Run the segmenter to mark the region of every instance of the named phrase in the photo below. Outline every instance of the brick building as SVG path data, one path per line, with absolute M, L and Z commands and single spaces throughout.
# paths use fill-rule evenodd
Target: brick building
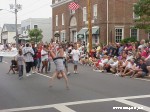
M 127 37 L 136 37 L 138 41 L 139 40 L 143 39 L 143 38 L 147 40 L 150 38 L 150 33 L 146 33 L 145 31 L 137 29 L 134 29 L 134 19 L 136 19 L 139 17 L 135 15 L 133 9 L 134 11 L 133 5 L 139 0 L 91 0 L 92 26 L 92 35 L 93 43 L 101 42 L 105 43 L 112 42 L 119 42 L 123 39 Z M 60 37 L 54 37 L 56 41 L 56 39 L 62 41 L 66 39 L 66 40 L 70 41 L 74 41 L 80 40 L 88 42 L 88 28 L 87 7 L 87 0 L 74 0 L 74 1 L 80 5 L 80 8 L 75 11 L 73 11 L 69 10 L 68 6 L 73 0 L 52 0 L 52 9 L 53 15 L 52 13 L 53 21 L 52 19 L 53 26 L 53 30 L 52 28 L 53 35 L 56 33 L 60 34 Z

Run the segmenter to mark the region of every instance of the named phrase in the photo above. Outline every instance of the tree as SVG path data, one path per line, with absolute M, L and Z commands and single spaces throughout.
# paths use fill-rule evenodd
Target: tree
M 41 41 L 43 37 L 42 32 L 42 30 L 37 28 L 29 30 L 28 29 L 30 40 L 31 41 L 33 41 L 37 43 Z
M 150 0 L 140 0 L 137 2 L 138 3 L 134 5 L 134 13 L 138 16 L 140 16 L 140 18 L 136 19 L 135 20 L 136 25 L 135 26 L 136 28 L 143 29 L 147 31 L 150 31 Z

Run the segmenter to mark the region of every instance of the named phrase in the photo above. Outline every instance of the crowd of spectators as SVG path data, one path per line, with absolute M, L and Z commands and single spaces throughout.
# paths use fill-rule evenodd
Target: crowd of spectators
M 130 42 L 125 44 L 117 43 L 110 43 L 107 45 L 97 45 L 90 51 L 89 52 L 88 45 L 85 45 L 85 42 L 81 43 L 72 43 L 63 42 L 61 43 L 57 41 L 56 42 L 52 41 L 51 43 L 47 44 L 40 43 L 35 46 L 35 44 L 32 44 L 32 47 L 35 53 L 34 54 L 33 58 L 35 63 L 35 67 L 37 67 L 37 71 L 43 73 L 43 69 L 45 68 L 45 72 L 50 71 L 51 66 L 50 62 L 51 58 L 47 53 L 46 57 L 43 53 L 47 52 L 47 49 L 53 49 L 53 48 L 57 49 L 57 46 L 61 44 L 63 47 L 65 52 L 65 56 L 64 56 L 66 61 L 69 62 L 72 60 L 71 52 L 74 48 L 74 45 L 76 44 L 78 49 L 80 52 L 80 59 L 79 63 L 82 65 L 89 66 L 93 67 L 93 71 L 100 72 L 106 72 L 115 74 L 117 76 L 126 77 L 124 76 L 137 77 L 135 78 L 143 77 L 147 76 L 150 77 L 150 43 L 146 43 L 144 39 L 142 39 L 139 43 L 137 42 Z M 20 46 L 20 49 L 23 49 L 24 45 Z M 42 66 L 40 69 L 40 63 L 42 60 Z M 66 66 L 66 70 L 69 75 L 68 68 Z
M 86 53 L 83 57 L 81 55 L 80 62 L 83 65 L 88 65 L 93 67 L 94 68 L 93 71 L 102 72 L 106 72 L 115 74 L 115 75 L 123 77 L 128 76 L 137 78 L 146 76 L 150 77 L 150 43 L 146 43 L 144 39 L 142 39 L 139 43 L 137 42 L 130 42 L 126 44 L 116 43 L 109 43 L 109 45 L 99 46 L 99 45 L 92 49 L 92 51 Z

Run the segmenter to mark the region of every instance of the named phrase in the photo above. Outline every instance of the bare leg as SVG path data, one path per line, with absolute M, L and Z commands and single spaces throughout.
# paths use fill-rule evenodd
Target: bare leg
M 63 76 L 65 80 L 67 90 L 68 89 L 69 89 L 68 79 L 66 75 L 62 70 L 61 73 Z
M 58 73 L 59 72 L 55 71 L 50 79 L 50 85 L 48 86 L 52 87 L 53 83 L 53 81 L 56 77 L 58 74 Z
M 45 61 L 42 61 L 42 66 L 41 73 L 43 73 L 43 70 L 45 66 Z
M 48 62 L 48 61 L 45 61 L 45 71 L 47 74 Z

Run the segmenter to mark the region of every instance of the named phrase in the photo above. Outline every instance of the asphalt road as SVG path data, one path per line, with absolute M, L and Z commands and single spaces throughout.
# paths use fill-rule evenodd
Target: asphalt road
M 10 59 L 5 58 L 3 63 L 0 63 L 0 112 L 13 112 L 17 111 L 22 112 L 150 112 L 150 81 L 146 80 L 142 80 L 126 78 L 117 77 L 111 74 L 93 72 L 92 68 L 87 66 L 79 66 L 79 74 L 73 74 L 73 66 L 72 64 L 69 64 L 69 69 L 72 73 L 69 77 L 70 90 L 66 90 L 65 85 L 64 79 L 59 80 L 57 79 L 54 81 L 54 85 L 51 89 L 49 86 L 49 76 L 53 75 L 50 73 L 46 76 L 42 74 L 34 74 L 28 77 L 24 76 L 23 80 L 19 80 L 17 74 L 7 74 L 10 64 Z M 53 63 L 52 66 L 52 73 L 55 68 Z M 114 108 L 119 106 L 119 109 Z

